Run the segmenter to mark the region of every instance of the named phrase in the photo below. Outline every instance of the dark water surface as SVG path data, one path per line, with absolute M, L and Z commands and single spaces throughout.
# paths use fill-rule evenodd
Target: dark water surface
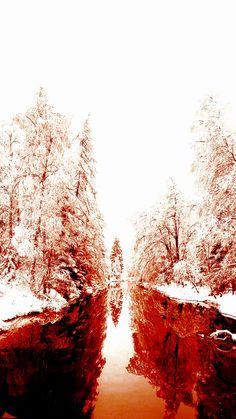
M 179 303 L 166 297 L 155 291 L 149 291 L 136 287 L 129 289 L 118 284 L 114 284 L 108 291 L 103 291 L 94 296 L 86 295 L 64 312 L 61 318 L 53 324 L 42 324 L 35 322 L 9 334 L 0 336 L 0 417 L 15 417 L 19 419 L 58 418 L 77 419 L 81 418 L 108 419 L 131 418 L 135 419 L 174 418 L 215 418 L 224 419 L 236 418 L 236 350 L 232 342 L 212 339 L 209 335 L 217 329 L 226 329 L 236 334 L 236 321 L 222 316 L 217 311 L 197 304 Z

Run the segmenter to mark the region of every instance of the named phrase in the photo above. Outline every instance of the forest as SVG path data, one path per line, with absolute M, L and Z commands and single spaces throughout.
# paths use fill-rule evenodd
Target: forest
M 236 179 L 236 131 L 228 124 L 226 111 L 222 109 L 213 97 L 209 96 L 203 102 L 192 125 L 194 155 L 192 166 L 196 181 L 198 197 L 192 202 L 187 202 L 174 180 L 170 180 L 169 186 L 164 197 L 152 207 L 150 211 L 139 214 L 135 223 L 136 236 L 130 272 L 131 277 L 138 283 L 167 284 L 174 283 L 179 284 L 190 283 L 197 291 L 203 286 L 208 286 L 213 296 L 230 291 L 234 293 L 236 286 L 236 265 L 235 261 L 236 249 L 235 183 Z
M 18 284 L 28 287 L 37 295 L 45 295 L 53 289 L 67 299 L 87 287 L 105 287 L 108 283 L 109 276 L 104 235 L 104 221 L 98 207 L 95 180 L 96 174 L 89 119 L 85 121 L 80 132 L 74 137 L 68 119 L 55 111 L 48 101 L 46 90 L 40 88 L 30 109 L 24 114 L 17 114 L 10 123 L 2 123 L 0 134 L 1 172 L 0 195 L 0 243 L 1 257 L 0 261 L 2 281 L 7 284 Z M 193 124 L 195 160 L 192 165 L 198 187 L 199 195 L 194 202 L 187 202 L 174 180 L 170 180 L 166 195 L 147 212 L 140 213 L 135 223 L 136 237 L 128 277 L 136 283 L 161 284 L 165 283 L 190 284 L 198 290 L 202 286 L 209 286 L 213 295 L 222 294 L 230 290 L 234 293 L 236 286 L 235 274 L 236 270 L 235 255 L 236 249 L 235 228 L 236 132 L 228 125 L 225 112 L 210 95 L 204 100 Z M 118 277 L 124 268 L 120 242 L 116 237 L 112 249 L 110 278 Z
M 98 208 L 95 186 L 95 161 L 93 156 L 89 118 L 85 122 L 79 134 L 73 137 L 69 121 L 50 106 L 45 90 L 41 87 L 36 95 L 33 106 L 24 114 L 17 114 L 10 123 L 2 123 L 0 134 L 0 152 L 1 156 L 0 171 L 1 175 L 0 192 L 0 243 L 1 257 L 0 261 L 2 281 L 7 284 L 17 284 L 27 287 L 37 295 L 45 295 L 53 289 L 67 299 L 77 295 L 82 286 L 101 287 L 107 282 L 107 272 L 103 234 L 103 220 Z

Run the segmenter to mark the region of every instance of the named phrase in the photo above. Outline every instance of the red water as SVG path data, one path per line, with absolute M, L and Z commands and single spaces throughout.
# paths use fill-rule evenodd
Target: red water
M 222 316 L 217 310 L 196 304 L 182 303 L 170 299 L 156 291 L 146 290 L 139 287 L 125 289 L 118 283 L 111 286 L 108 294 L 105 290 L 94 295 L 86 294 L 58 317 L 55 322 L 33 322 L 0 336 L 0 410 L 5 418 L 14 417 L 24 419 L 61 418 L 126 419 L 189 419 L 193 418 L 236 419 L 236 347 L 229 341 L 213 341 L 210 336 L 217 329 L 228 329 L 232 333 L 236 333 L 236 321 Z
M 110 315 L 107 322 L 107 335 L 103 350 L 103 354 L 106 359 L 106 363 L 103 369 L 99 382 L 99 393 L 93 416 L 94 419 L 143 419 L 145 418 L 150 419 L 163 418 L 165 411 L 165 404 L 164 400 L 156 395 L 156 389 L 144 376 L 129 373 L 127 370 L 130 360 L 134 354 L 133 338 L 132 337 L 129 294 L 126 292 L 120 317 L 116 328 Z M 176 418 L 189 419 L 195 417 L 195 410 L 181 403 Z

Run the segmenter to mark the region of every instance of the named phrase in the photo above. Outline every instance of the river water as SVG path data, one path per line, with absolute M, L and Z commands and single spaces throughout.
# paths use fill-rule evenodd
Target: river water
M 215 330 L 224 329 L 236 333 L 236 321 L 221 315 L 218 311 L 202 305 L 178 302 L 163 295 L 156 291 L 148 291 L 142 288 L 114 283 L 109 290 L 100 292 L 95 295 L 83 295 L 79 301 L 64 311 L 55 322 L 46 323 L 35 318 L 31 323 L 0 337 L 0 417 L 15 417 L 19 419 L 58 418 L 76 419 L 81 418 L 101 419 L 112 418 L 117 419 L 190 418 L 236 418 L 236 348 L 230 340 L 213 340 L 210 336 Z
M 127 367 L 134 353 L 132 333 L 130 326 L 129 295 L 126 291 L 124 298 L 121 313 L 118 321 L 116 325 L 112 319 L 112 313 L 108 316 L 107 323 L 107 336 L 104 345 L 103 353 L 106 359 L 106 363 L 99 380 L 99 393 L 93 418 L 97 419 L 120 418 L 135 418 L 139 419 L 146 417 L 151 419 L 162 416 L 164 410 L 162 400 L 156 397 L 154 389 L 143 376 L 139 376 L 128 372 Z M 120 305 L 123 302 L 119 301 Z

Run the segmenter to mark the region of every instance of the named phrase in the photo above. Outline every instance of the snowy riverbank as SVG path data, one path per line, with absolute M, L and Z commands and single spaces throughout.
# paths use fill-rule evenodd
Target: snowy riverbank
M 216 306 L 221 313 L 228 316 L 236 318 L 236 294 L 229 293 L 214 297 L 215 296 L 210 295 L 210 287 L 195 287 L 190 283 L 186 283 L 182 286 L 174 283 L 169 285 L 160 285 L 154 286 L 157 290 L 172 298 L 188 302 L 199 302 L 208 304 Z
M 68 303 L 60 294 L 53 290 L 46 296 L 42 298 L 37 298 L 29 289 L 25 288 L 15 285 L 6 285 L 0 284 L 0 330 L 5 330 L 10 329 L 11 325 L 10 321 L 14 319 L 33 314 L 38 313 L 43 313 L 43 311 L 48 310 L 57 312 L 68 305 Z
M 168 296 L 174 299 L 187 302 L 198 303 L 206 304 L 210 306 L 215 306 L 224 315 L 236 318 L 236 294 L 232 294 L 232 292 L 227 293 L 220 296 L 214 296 L 210 295 L 210 287 L 194 287 L 190 282 L 185 282 L 184 285 L 179 285 L 175 283 L 162 285 L 151 285 L 147 283 L 142 283 L 142 286 L 147 289 L 155 289 Z
M 72 304 L 81 297 L 81 293 L 84 295 L 91 294 L 95 294 L 105 288 L 105 286 L 101 287 L 95 286 L 87 286 L 81 291 L 74 287 L 68 296 L 68 299 L 63 298 L 62 295 L 52 288 L 46 295 L 42 295 L 38 297 L 28 288 L 16 283 L 12 284 L 8 284 L 3 282 L 0 286 L 0 333 L 8 330 L 14 327 L 18 327 L 34 319 L 40 318 L 41 319 L 52 322 L 61 315 L 61 310 Z

